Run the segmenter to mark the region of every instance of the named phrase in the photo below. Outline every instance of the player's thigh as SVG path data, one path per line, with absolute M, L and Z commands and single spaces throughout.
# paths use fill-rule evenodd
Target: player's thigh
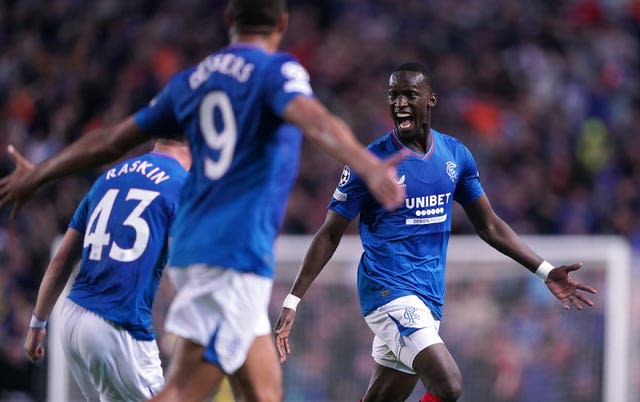
M 245 362 L 236 373 L 230 376 L 230 380 L 234 394 L 239 400 L 246 401 L 278 401 L 282 400 L 282 371 L 277 359 L 275 348 L 271 334 L 256 337 L 248 352 Z
M 85 355 L 83 349 L 83 337 L 84 327 L 94 325 L 93 318 L 89 316 L 88 312 L 68 299 L 64 299 L 61 311 L 61 321 L 65 323 L 61 328 L 60 336 L 62 343 L 62 348 L 66 358 L 69 369 L 87 402 L 100 402 L 100 395 L 96 387 Z M 88 317 L 92 322 L 86 323 Z
M 440 389 L 444 389 L 448 392 L 459 392 L 462 382 L 461 372 L 453 357 L 447 348 L 443 343 L 437 343 L 426 348 L 418 353 L 413 362 L 413 369 L 418 374 L 425 385 L 435 387 Z
M 401 402 L 406 400 L 412 392 L 418 380 L 418 376 L 383 366 L 379 364 L 375 364 L 370 380 L 369 385 L 364 398 L 364 402 Z
M 224 374 L 219 367 L 203 360 L 204 347 L 187 339 L 181 337 L 177 337 L 169 366 L 167 372 L 167 377 L 165 386 L 159 394 L 159 400 L 166 401 L 201 401 L 215 390 L 223 378 Z

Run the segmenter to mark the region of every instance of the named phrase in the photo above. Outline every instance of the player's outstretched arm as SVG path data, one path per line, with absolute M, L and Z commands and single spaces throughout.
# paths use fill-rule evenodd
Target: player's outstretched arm
M 384 161 L 379 160 L 376 156 L 369 152 L 358 142 L 350 128 L 339 118 L 330 112 L 318 100 L 302 96 L 297 96 L 285 107 L 284 116 L 286 120 L 298 126 L 309 139 L 330 155 L 354 169 L 363 179 L 371 192 L 386 209 L 393 210 L 404 202 L 405 196 L 404 188 L 397 183 L 396 165 L 404 158 L 403 154 L 399 153 Z
M 276 347 L 281 363 L 285 362 L 291 351 L 288 338 L 292 328 L 295 317 L 297 304 L 304 295 L 312 283 L 333 255 L 350 221 L 330 209 L 323 224 L 315 235 L 306 253 L 290 292 L 283 304 L 282 310 L 275 327 Z
M 41 360 L 44 356 L 45 352 L 43 341 L 46 334 L 46 322 L 53 308 L 68 280 L 75 264 L 78 260 L 80 256 L 82 248 L 82 234 L 70 227 L 65 234 L 58 249 L 48 265 L 42 280 L 38 293 L 36 304 L 27 334 L 25 339 L 24 348 L 26 353 L 33 362 Z
M 532 272 L 542 276 L 549 289 L 561 302 L 565 309 L 569 309 L 571 304 L 580 311 L 583 307 L 582 303 L 588 306 L 593 306 L 593 302 L 579 291 L 593 293 L 597 290 L 585 284 L 574 282 L 569 273 L 580 268 L 582 264 L 565 265 L 554 268 L 538 255 L 514 232 L 510 226 L 495 214 L 487 197 L 483 195 L 476 200 L 464 206 L 465 211 L 472 222 L 478 235 L 490 245 L 502 253 L 518 262 Z M 543 275 L 538 270 L 544 261 L 548 268 Z
M 107 129 L 96 129 L 84 135 L 51 158 L 39 164 L 29 166 L 24 164 L 25 159 L 12 146 L 8 149 L 9 155 L 16 164 L 16 169 L 10 174 L 0 179 L 0 207 L 13 202 L 11 217 L 14 217 L 22 205 L 29 200 L 35 191 L 44 184 L 61 177 L 99 166 L 107 162 L 114 161 L 129 150 L 149 139 L 137 126 L 132 116 L 119 123 Z
M 582 310 L 583 304 L 590 307 L 594 305 L 593 301 L 579 291 L 586 292 L 593 294 L 597 293 L 596 289 L 588 285 L 574 281 L 569 273 L 577 270 L 582 267 L 582 263 L 576 263 L 571 265 L 563 265 L 552 269 L 545 280 L 545 283 L 553 295 L 561 301 L 564 309 L 569 310 L 572 304 L 577 310 Z

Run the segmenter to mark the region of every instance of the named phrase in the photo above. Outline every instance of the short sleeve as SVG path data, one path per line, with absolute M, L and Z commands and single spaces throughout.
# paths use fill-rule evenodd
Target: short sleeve
M 82 233 L 86 232 L 87 218 L 89 206 L 88 204 L 89 194 L 87 194 L 82 200 L 77 207 L 75 212 L 68 226 Z
M 328 208 L 338 213 L 349 220 L 353 220 L 361 211 L 365 201 L 369 198 L 369 193 L 363 180 L 346 165 L 343 169 L 339 182 L 329 203 Z
M 179 73 L 173 77 L 161 91 L 153 98 L 149 104 L 135 113 L 134 118 L 136 123 L 141 129 L 147 133 L 163 137 L 172 137 L 182 132 L 174 111 L 174 105 L 173 94 L 179 89 L 177 88 L 183 74 Z
M 460 160 L 462 163 L 461 176 L 455 189 L 454 199 L 462 205 L 464 205 L 478 198 L 485 193 L 480 182 L 478 169 L 475 160 L 470 151 L 465 147 L 461 146 L 462 153 Z

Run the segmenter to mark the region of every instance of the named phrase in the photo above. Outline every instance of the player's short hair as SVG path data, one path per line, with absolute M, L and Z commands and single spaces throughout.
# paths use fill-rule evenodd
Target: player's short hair
M 433 91 L 435 90 L 434 86 L 434 82 L 433 75 L 431 71 L 428 67 L 421 63 L 415 62 L 408 62 L 410 63 L 405 63 L 399 66 L 392 71 L 392 74 L 398 72 L 403 71 L 407 71 L 419 73 L 425 78 L 430 89 Z
M 278 25 L 282 15 L 287 12 L 286 0 L 230 0 L 228 5 L 235 28 L 238 32 L 249 33 L 262 33 L 267 34 L 273 32 Z

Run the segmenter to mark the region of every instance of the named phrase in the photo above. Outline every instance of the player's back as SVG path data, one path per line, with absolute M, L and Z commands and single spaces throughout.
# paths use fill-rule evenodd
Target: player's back
M 193 157 L 191 175 L 184 191 L 174 233 L 176 241 L 171 253 L 170 264 L 174 267 L 200 263 L 222 266 L 269 276 L 273 273 L 273 242 L 281 223 L 286 201 L 298 169 L 301 135 L 298 129 L 284 122 L 282 116 L 287 103 L 296 95 L 312 95 L 307 73 L 292 56 L 282 53 L 269 53 L 256 46 L 244 44 L 230 46 L 209 56 L 196 66 L 176 75 L 158 98 L 158 103 L 171 102 L 178 124 L 188 135 Z
M 69 296 L 74 302 L 127 329 L 138 339 L 153 339 L 151 316 L 152 304 L 166 259 L 169 227 L 177 211 L 180 191 L 188 174 L 176 159 L 162 154 L 154 152 L 122 162 L 108 170 L 99 177 L 78 207 L 69 226 L 84 234 L 83 252 L 80 269 Z

